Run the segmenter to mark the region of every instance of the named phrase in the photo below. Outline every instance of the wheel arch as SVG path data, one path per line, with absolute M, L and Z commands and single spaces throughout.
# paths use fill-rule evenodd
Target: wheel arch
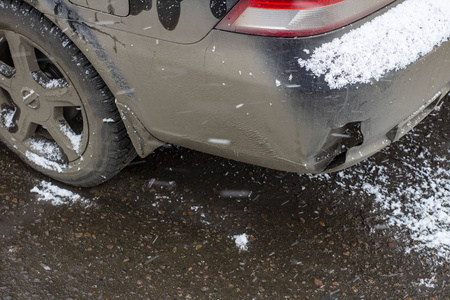
M 134 90 L 115 63 L 102 44 L 101 38 L 111 38 L 109 34 L 87 24 L 79 12 L 80 8 L 64 0 L 21 0 L 29 5 L 41 13 L 64 32 L 67 36 L 78 48 L 84 55 L 92 65 L 116 98 L 116 106 L 126 127 L 127 132 L 138 155 L 144 157 L 148 155 L 164 143 L 153 136 L 144 126 L 133 109 L 133 102 L 138 102 L 139 100 L 134 94 Z

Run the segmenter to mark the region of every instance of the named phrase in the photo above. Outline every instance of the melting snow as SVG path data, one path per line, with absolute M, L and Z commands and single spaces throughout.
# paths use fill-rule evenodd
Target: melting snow
M 71 204 L 75 202 L 88 203 L 89 201 L 81 196 L 70 191 L 59 187 L 49 182 L 42 181 L 39 186 L 35 186 L 30 192 L 38 194 L 38 201 L 43 201 L 50 202 L 54 205 Z
M 407 0 L 384 14 L 374 19 L 370 22 L 338 38 L 315 49 L 308 60 L 298 59 L 300 65 L 318 76 L 323 76 L 331 89 L 340 89 L 350 84 L 363 83 L 370 83 L 372 79 L 377 81 L 388 72 L 403 69 L 429 53 L 436 47 L 449 40 L 450 36 L 450 0 Z
M 235 241 L 236 245 L 240 251 L 247 251 L 248 249 L 248 244 L 249 240 L 248 239 L 248 235 L 245 233 L 238 235 L 234 235 L 233 238 Z

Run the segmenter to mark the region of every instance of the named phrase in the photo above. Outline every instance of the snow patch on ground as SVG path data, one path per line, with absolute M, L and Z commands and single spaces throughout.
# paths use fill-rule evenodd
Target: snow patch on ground
M 90 203 L 89 201 L 81 196 L 70 191 L 59 187 L 49 182 L 43 181 L 39 185 L 32 188 L 30 192 L 38 194 L 38 201 L 50 202 L 54 205 L 71 204 L 75 202 L 80 202 L 84 204 Z
M 248 235 L 245 233 L 239 235 L 235 235 L 232 237 L 235 241 L 236 246 L 237 246 L 240 251 L 247 251 L 248 249 L 248 244 L 249 240 L 248 239 Z
M 318 76 L 323 76 L 331 89 L 339 89 L 351 84 L 362 83 L 369 83 L 373 80 L 379 81 L 388 72 L 403 69 L 429 53 L 436 47 L 449 40 L 450 36 L 450 0 L 407 0 L 384 14 L 374 19 L 370 22 L 314 50 L 310 58 L 306 60 L 301 59 L 297 60 L 300 65 Z
M 339 190 L 350 191 L 349 197 L 358 199 L 370 196 L 374 202 L 374 207 L 371 214 L 383 224 L 380 228 L 387 229 L 406 245 L 405 252 L 430 253 L 432 264 L 440 264 L 444 261 L 450 262 L 450 163 L 448 159 L 450 155 L 450 149 L 445 156 L 438 156 L 423 149 L 411 163 L 408 158 L 403 158 L 399 164 L 393 165 L 388 165 L 381 163 L 377 163 L 371 158 L 350 169 L 342 171 L 333 176 L 327 175 L 309 175 L 310 179 L 321 182 L 331 182 L 337 186 L 335 192 Z M 412 150 L 398 145 L 406 154 Z M 375 227 L 371 229 L 376 232 L 379 228 Z
M 414 241 L 413 245 L 409 246 L 406 250 L 408 252 L 415 250 L 421 251 L 429 249 L 435 252 L 436 256 L 440 257 L 448 261 L 450 260 L 450 173 L 448 166 L 433 168 L 427 165 L 417 166 L 409 165 L 405 163 L 406 167 L 413 171 L 415 179 L 421 179 L 422 184 L 411 184 L 403 182 L 399 183 L 393 192 L 388 189 L 382 182 L 367 182 L 363 183 L 362 188 L 366 193 L 375 197 L 375 201 L 379 204 L 379 210 L 385 214 L 387 226 L 393 227 L 398 227 Z M 374 167 L 383 175 L 381 168 Z

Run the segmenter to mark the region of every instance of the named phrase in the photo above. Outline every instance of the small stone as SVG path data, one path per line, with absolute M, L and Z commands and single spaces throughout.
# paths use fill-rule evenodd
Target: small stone
M 318 287 L 319 287 L 323 286 L 323 282 L 320 280 L 316 278 L 315 277 L 314 282 Z

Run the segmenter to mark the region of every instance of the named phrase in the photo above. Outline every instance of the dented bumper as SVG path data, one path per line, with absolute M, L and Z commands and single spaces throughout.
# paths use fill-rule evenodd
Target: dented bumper
M 103 26 L 102 31 L 86 29 L 98 42 L 81 48 L 96 68 L 117 98 L 117 104 L 135 146 L 141 156 L 147 155 L 163 142 L 176 144 L 200 151 L 270 168 L 294 172 L 317 173 L 339 170 L 357 163 L 395 141 L 413 127 L 433 109 L 450 90 L 450 41 L 441 43 L 403 67 L 386 71 L 375 76 L 349 77 L 343 81 L 311 67 L 306 63 L 314 57 L 315 51 L 336 40 L 342 40 L 353 30 L 388 12 L 394 4 L 368 17 L 342 29 L 309 38 L 281 38 L 254 36 L 214 30 L 197 43 L 180 44 L 149 38 Z M 131 46 L 116 47 L 116 41 L 125 41 Z M 99 48 L 104 50 L 99 57 Z
M 339 170 L 350 166 L 368 157 L 397 140 L 416 125 L 437 106 L 450 89 L 450 43 L 446 42 L 401 70 L 389 71 L 382 76 L 369 82 L 349 84 L 339 88 L 332 88 L 324 77 L 316 75 L 299 64 L 299 59 L 309 59 L 313 50 L 348 33 L 349 29 L 308 39 L 276 39 L 244 36 L 236 37 L 223 32 L 216 32 L 206 58 L 207 72 L 213 75 L 215 85 L 208 86 L 222 99 L 212 122 L 208 121 L 209 126 L 217 127 L 214 136 L 231 142 L 227 145 L 211 145 L 204 143 L 200 150 L 267 167 L 289 171 L 318 173 Z M 209 129 L 198 134 L 209 136 L 213 135 Z M 233 150 L 232 155 L 226 150 Z

